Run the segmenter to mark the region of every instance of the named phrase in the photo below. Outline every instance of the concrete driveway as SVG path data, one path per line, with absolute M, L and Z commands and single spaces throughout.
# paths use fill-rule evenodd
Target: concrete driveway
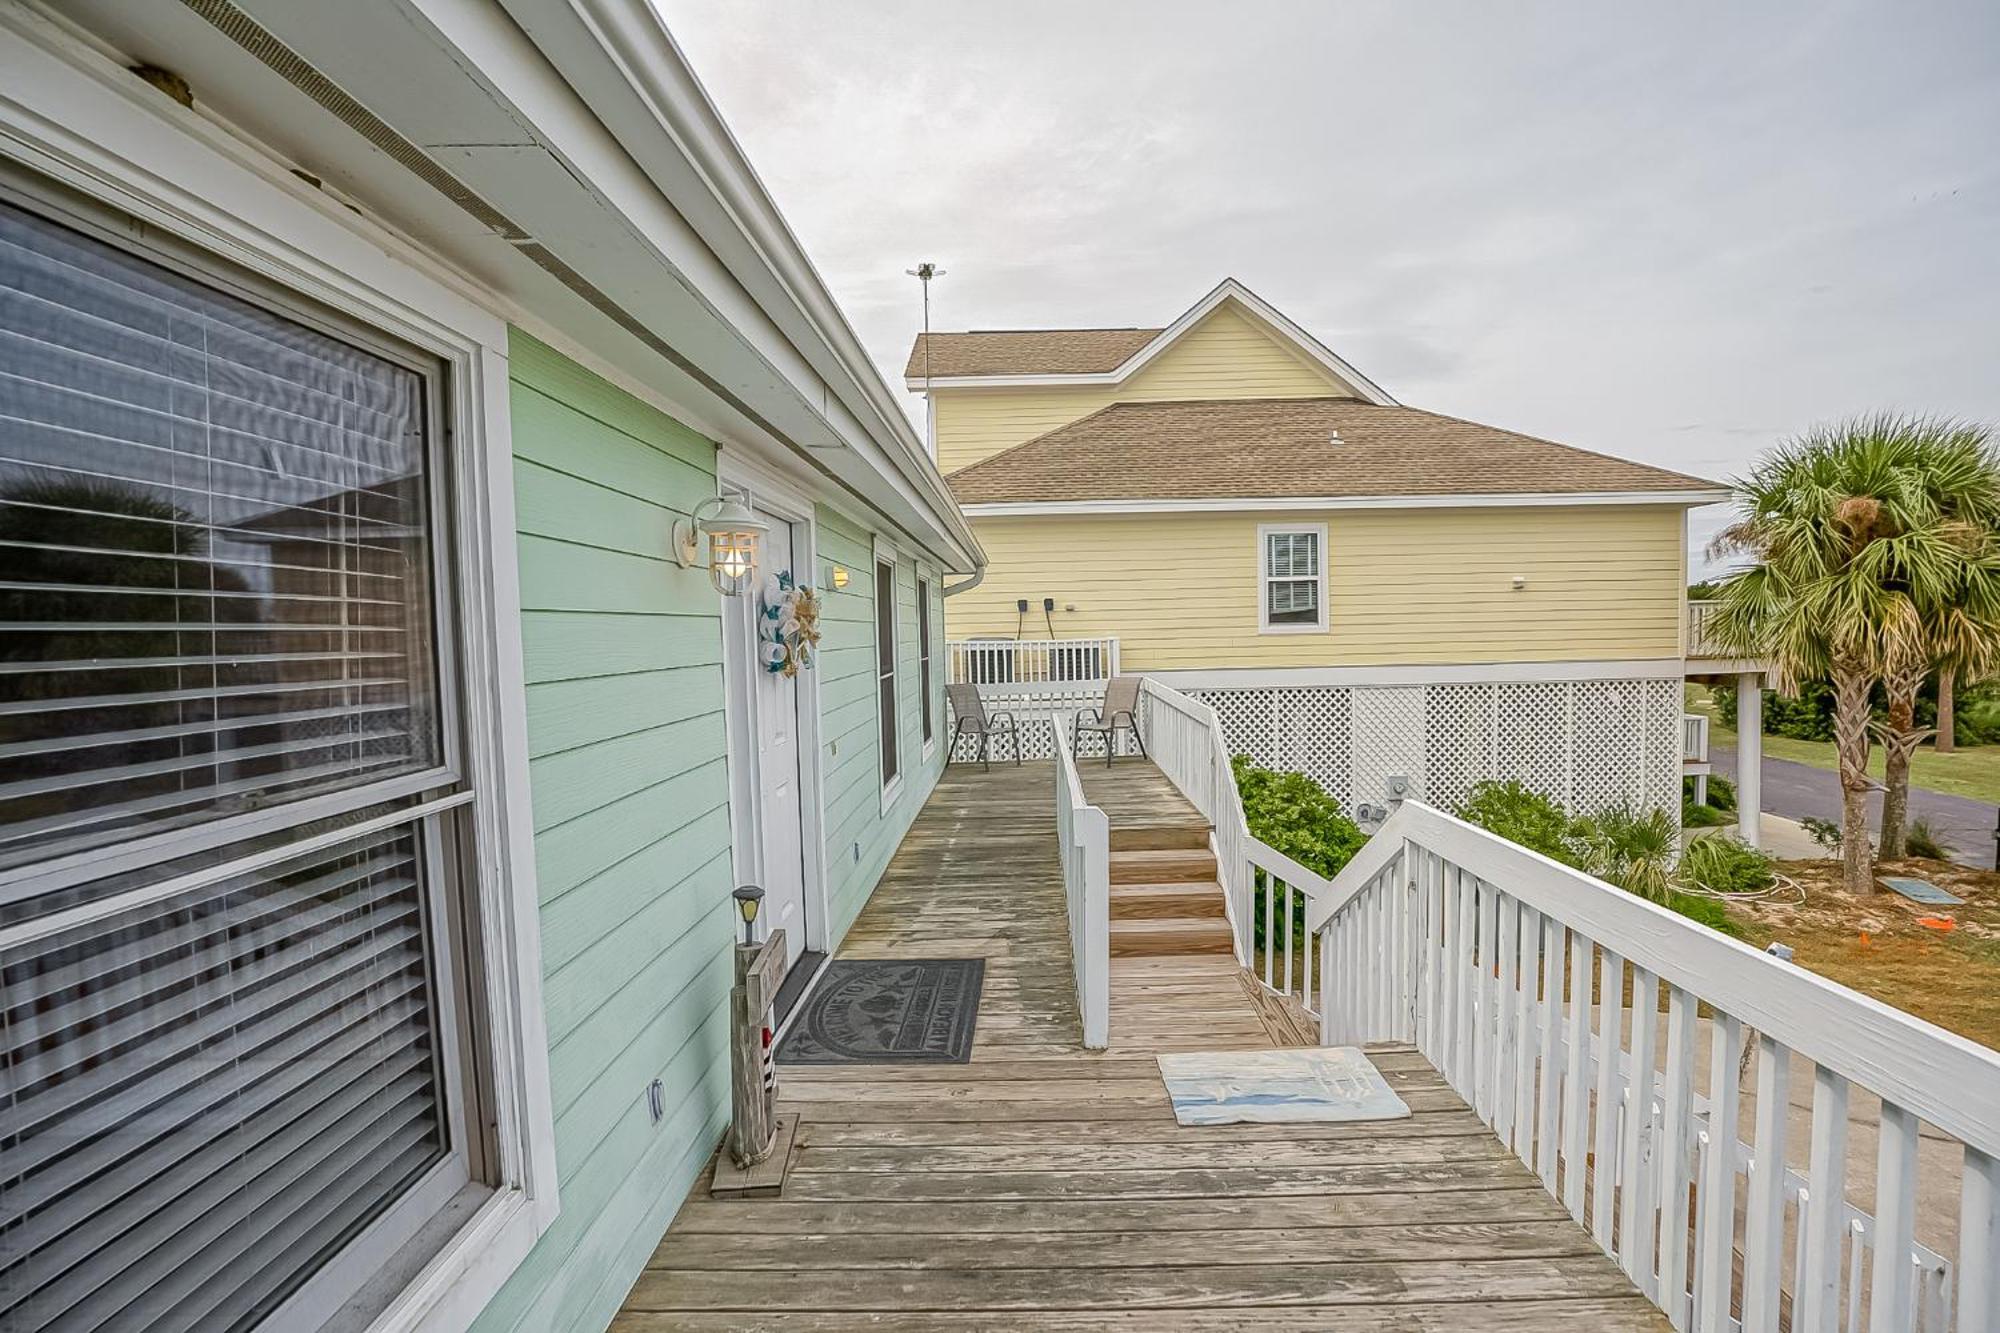
M 1912 787 L 1910 795 L 1912 817 L 1927 820 L 1956 861 L 1969 866 L 1988 867 L 1994 864 L 1996 807 L 1990 803 Z M 1794 820 L 1812 817 L 1838 822 L 1840 815 L 1840 795 L 1836 773 L 1805 764 L 1766 756 L 1762 766 L 1763 788 L 1762 804 L 1765 810 Z M 1734 782 L 1736 777 L 1735 747 L 1716 744 L 1710 749 L 1714 770 Z M 1881 795 L 1878 791 L 1870 798 L 1870 828 L 1879 829 Z

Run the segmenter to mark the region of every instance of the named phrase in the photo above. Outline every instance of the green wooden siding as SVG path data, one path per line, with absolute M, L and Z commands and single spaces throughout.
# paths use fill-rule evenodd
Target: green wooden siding
M 825 600 L 819 673 L 823 786 L 830 921 L 836 935 L 843 935 L 859 913 L 943 767 L 943 735 L 927 759 L 922 752 L 915 581 L 920 576 L 933 580 L 933 727 L 943 728 L 943 619 L 933 572 L 908 555 L 897 562 L 898 636 L 897 692 L 902 782 L 886 811 L 882 808 L 874 606 L 874 536 L 824 504 L 817 513 L 817 548 Z M 829 570 L 836 564 L 846 567 L 851 577 L 845 590 L 834 589 Z
M 733 915 L 720 604 L 703 570 L 681 570 L 669 553 L 671 524 L 716 491 L 714 444 L 517 331 L 511 340 L 511 392 L 532 798 L 561 1216 L 477 1322 L 482 1333 L 601 1330 L 609 1321 L 718 1140 L 727 1115 L 726 996 Z M 904 782 L 886 817 L 880 807 L 874 682 L 872 534 L 828 509 L 818 515 L 818 547 L 827 608 L 819 669 L 830 907 L 836 944 L 860 910 L 942 766 L 942 748 L 924 761 L 918 707 L 914 560 L 898 565 Z M 651 1079 L 664 1081 L 668 1114 L 655 1126 L 646 1106 Z M 942 681 L 942 609 L 933 602 L 934 661 Z M 855 575 L 843 592 L 823 576 L 837 562 Z

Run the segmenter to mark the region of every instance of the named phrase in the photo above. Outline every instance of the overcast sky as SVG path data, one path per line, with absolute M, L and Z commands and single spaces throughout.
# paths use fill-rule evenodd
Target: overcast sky
M 1885 407 L 2000 419 L 2000 3 L 1763 4 L 1115 3 L 766 3 L 747 0 L 657 0 L 677 38 L 884 373 L 895 385 L 920 315 L 913 263 L 932 258 L 949 271 L 933 285 L 937 329 L 1165 324 L 1226 275 L 1239 278 L 1405 402 L 1718 479 L 1738 474 L 1770 443 L 1813 422 Z M 1696 512 L 1695 561 L 1722 512 Z

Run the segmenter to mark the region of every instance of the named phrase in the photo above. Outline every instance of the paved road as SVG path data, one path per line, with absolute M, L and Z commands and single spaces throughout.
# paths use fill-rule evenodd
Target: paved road
M 1994 864 L 1995 805 L 1989 803 L 1912 787 L 1910 798 L 1912 817 L 1926 819 L 1958 862 L 1984 868 Z M 1764 810 L 1794 819 L 1813 817 L 1837 821 L 1840 817 L 1840 796 L 1836 773 L 1805 764 L 1766 756 L 1762 764 Z M 1717 744 L 1710 749 L 1715 771 L 1735 781 L 1736 759 L 1733 747 Z M 1880 792 L 1870 799 L 1870 826 L 1879 829 Z

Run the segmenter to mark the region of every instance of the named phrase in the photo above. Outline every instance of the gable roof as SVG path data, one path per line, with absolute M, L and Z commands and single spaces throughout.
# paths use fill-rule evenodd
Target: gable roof
M 904 372 L 907 379 L 921 381 L 927 370 L 931 377 L 1081 373 L 1100 373 L 1113 370 L 1163 332 L 1158 328 L 1110 328 L 1102 329 L 993 330 L 918 334 Z
M 1368 403 L 1393 404 L 1393 398 L 1289 318 L 1233 278 L 1227 278 L 1163 329 L 1020 330 L 965 333 L 934 333 L 916 338 L 905 373 L 908 388 L 994 387 L 1016 385 L 1117 385 L 1137 373 L 1224 303 L 1232 303 L 1305 360 L 1316 365 Z M 958 369 L 945 369 L 940 357 L 963 357 Z M 927 344 L 932 355 L 927 380 L 921 356 Z
M 1411 408 L 1332 398 L 1119 403 L 953 473 L 947 480 L 962 504 L 1325 498 L 1633 495 L 1667 502 L 1700 503 L 1725 496 L 1714 482 L 1501 429 Z

